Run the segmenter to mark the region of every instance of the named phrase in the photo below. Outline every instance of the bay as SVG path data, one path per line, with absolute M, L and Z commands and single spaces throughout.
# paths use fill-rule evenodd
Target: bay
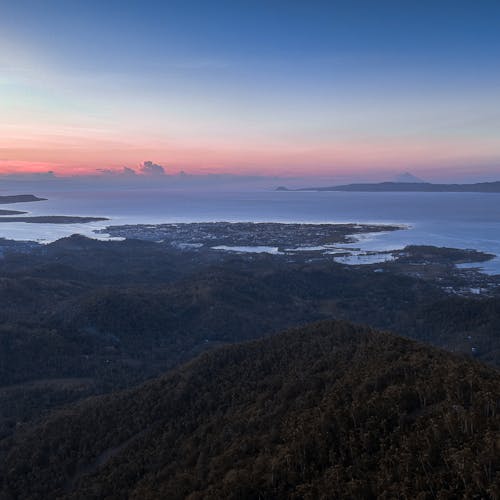
M 238 221 L 267 222 L 352 223 L 400 224 L 408 226 L 408 230 L 364 235 L 352 246 L 372 251 L 398 249 L 410 244 L 418 244 L 476 249 L 500 256 L 500 194 L 468 193 L 378 193 L 245 191 L 237 192 L 153 190 L 89 190 L 38 192 L 32 194 L 48 198 L 48 201 L 15 205 L 15 210 L 25 210 L 31 215 L 68 215 L 109 217 L 109 221 L 86 224 L 44 224 L 4 223 L 0 225 L 0 236 L 20 240 L 35 240 L 47 242 L 76 233 L 97 237 L 93 231 L 110 225 L 129 224 L 152 224 L 174 222 Z M 500 274 L 500 257 L 480 265 L 486 273 Z

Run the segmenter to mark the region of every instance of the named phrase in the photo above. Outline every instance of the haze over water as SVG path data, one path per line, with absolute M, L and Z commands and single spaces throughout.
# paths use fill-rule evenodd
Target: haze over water
M 111 220 L 99 223 L 59 225 L 47 224 L 4 223 L 0 227 L 0 236 L 21 240 L 30 239 L 50 241 L 75 233 L 96 237 L 93 231 L 110 225 L 131 224 L 150 224 L 178 222 L 223 221 L 342 223 L 393 223 L 410 225 L 408 230 L 371 235 L 354 245 L 365 250 L 387 250 L 401 248 L 409 244 L 421 244 L 459 248 L 471 248 L 500 255 L 500 194 L 468 193 L 354 193 L 332 192 L 284 192 L 266 191 L 244 192 L 194 192 L 155 190 L 142 190 L 86 191 L 35 193 L 50 199 L 44 202 L 14 205 L 16 209 L 29 211 L 32 215 L 59 215 L 104 216 Z M 488 272 L 500 273 L 500 258 L 480 265 Z

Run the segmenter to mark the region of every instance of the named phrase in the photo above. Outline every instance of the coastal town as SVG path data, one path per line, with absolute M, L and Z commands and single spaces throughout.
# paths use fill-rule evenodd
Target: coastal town
M 247 222 L 222 222 L 213 222 L 174 223 L 151 225 L 146 224 L 110 226 L 95 232 L 99 234 L 108 234 L 113 237 L 161 242 L 174 246 L 194 245 L 199 247 L 230 246 L 259 246 L 276 247 L 281 252 L 292 249 L 306 249 L 316 247 L 326 247 L 337 244 L 346 244 L 355 242 L 355 236 L 362 234 L 403 230 L 405 226 L 389 225 L 349 224 L 320 224 L 263 222 L 259 223 Z

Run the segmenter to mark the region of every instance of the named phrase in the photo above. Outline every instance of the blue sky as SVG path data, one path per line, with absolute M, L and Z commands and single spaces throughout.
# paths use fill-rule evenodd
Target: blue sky
M 98 168 L 133 167 L 149 157 L 174 169 L 259 174 L 339 174 L 411 169 L 424 174 L 494 176 L 500 164 L 500 3 L 496 1 L 273 1 L 167 1 L 28 1 L 0 2 L 0 167 L 4 169 L 49 169 L 74 174 Z

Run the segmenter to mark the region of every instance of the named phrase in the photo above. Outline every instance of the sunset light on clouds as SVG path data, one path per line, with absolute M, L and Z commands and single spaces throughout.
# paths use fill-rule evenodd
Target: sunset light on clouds
M 140 165 L 149 158 L 173 172 L 272 175 L 357 175 L 361 177 L 410 169 L 428 176 L 452 177 L 457 172 L 480 178 L 490 176 L 500 164 L 500 69 L 497 63 L 500 50 L 500 5 L 494 1 L 467 2 L 457 1 L 407 3 L 386 1 L 375 4 L 371 2 L 264 2 L 259 9 L 249 2 L 124 2 L 79 2 L 0 1 L 0 173 L 53 172 L 62 176 L 88 174 L 126 166 L 140 172 Z M 360 4 L 367 7 L 360 16 Z

